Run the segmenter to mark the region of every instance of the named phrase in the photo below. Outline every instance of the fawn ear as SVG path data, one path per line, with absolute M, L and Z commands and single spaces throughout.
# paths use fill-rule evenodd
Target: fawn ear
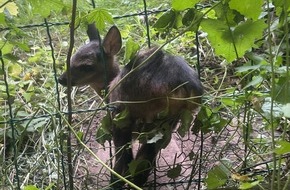
M 104 37 L 103 46 L 104 50 L 107 54 L 114 55 L 118 53 L 121 48 L 122 44 L 121 35 L 119 30 L 116 26 L 112 26 L 108 32 L 105 38 Z
M 90 40 L 91 41 L 97 40 L 97 41 L 101 42 L 100 35 L 98 30 L 95 25 L 95 23 L 90 24 L 88 26 L 87 33 Z

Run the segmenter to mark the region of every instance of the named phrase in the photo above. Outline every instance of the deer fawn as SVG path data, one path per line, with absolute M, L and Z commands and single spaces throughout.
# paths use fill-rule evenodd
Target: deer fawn
M 109 103 L 117 105 L 112 117 L 115 117 L 120 113 L 127 112 L 126 119 L 126 126 L 119 126 L 113 123 L 111 130 L 116 153 L 115 158 L 114 170 L 125 177 L 130 176 L 130 180 L 139 186 L 145 183 L 151 170 L 154 165 L 155 159 L 159 151 L 167 146 L 170 141 L 172 132 L 177 125 L 181 114 L 185 110 L 194 110 L 201 102 L 201 96 L 203 93 L 203 87 L 197 75 L 184 59 L 180 57 L 171 55 L 163 51 L 156 48 L 140 51 L 123 69 L 119 70 L 119 65 L 115 60 L 115 56 L 121 48 L 122 44 L 120 32 L 116 26 L 112 26 L 102 42 L 99 36 L 99 33 L 94 24 L 90 24 L 87 31 L 90 41 L 88 44 L 82 46 L 71 58 L 71 84 L 74 86 L 89 85 L 99 94 L 101 94 L 101 90 L 109 87 Z M 139 140 L 142 145 L 135 156 L 135 160 L 132 152 L 131 143 L 133 134 L 139 134 Z M 129 173 L 129 165 L 132 160 L 143 162 L 138 168 L 138 172 Z M 59 83 L 63 85 L 67 85 L 67 73 L 65 72 L 59 78 Z M 120 189 L 124 184 L 113 179 L 115 189 Z M 152 140 L 155 134 L 162 134 L 159 137 Z

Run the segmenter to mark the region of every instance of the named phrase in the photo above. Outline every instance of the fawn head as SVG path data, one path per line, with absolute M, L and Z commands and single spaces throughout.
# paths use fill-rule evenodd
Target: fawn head
M 71 86 L 77 86 L 90 85 L 99 95 L 102 89 L 106 88 L 111 80 L 113 80 L 119 72 L 119 66 L 114 60 L 115 55 L 118 53 L 122 45 L 121 34 L 116 26 L 112 26 L 102 42 L 98 31 L 94 24 L 89 24 L 87 32 L 90 42 L 84 45 L 78 49 L 76 53 L 72 56 L 70 64 L 71 78 Z M 59 83 L 65 86 L 68 84 L 67 77 L 67 70 L 59 78 Z

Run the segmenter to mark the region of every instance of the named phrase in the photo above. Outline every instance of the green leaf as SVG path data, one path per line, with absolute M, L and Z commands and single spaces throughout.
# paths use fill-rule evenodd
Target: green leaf
M 266 28 L 266 25 L 263 20 L 259 20 L 254 22 L 249 20 L 240 24 L 231 30 L 229 28 L 225 23 L 219 20 L 213 19 L 204 19 L 201 23 L 202 29 L 208 33 L 208 39 L 210 40 L 211 44 L 214 48 L 216 53 L 217 54 L 225 58 L 229 62 L 235 61 L 235 59 L 244 55 L 246 51 L 253 47 L 255 40 L 261 38 L 264 28 Z
M 110 133 L 112 124 L 112 120 L 111 116 L 109 112 L 107 112 L 107 113 L 103 118 L 101 122 L 101 124 L 100 128 L 105 129 L 103 130 L 107 133 Z
M 155 24 L 154 22 L 153 28 L 160 29 L 170 28 L 173 24 L 175 19 L 175 11 L 173 10 L 169 10 L 164 13 L 163 14 L 156 22 Z
M 179 176 L 180 176 L 182 169 L 180 164 L 177 164 L 174 168 L 171 169 L 167 172 L 167 176 L 172 179 L 174 179 L 178 177 Z
M 113 124 L 117 125 L 115 126 L 121 128 L 127 127 L 130 127 L 131 121 L 129 116 L 129 112 L 128 109 L 126 109 L 116 115 L 113 119 Z
M 273 91 L 274 91 L 275 97 L 273 97 L 274 100 L 278 102 L 283 104 L 290 103 L 290 81 L 286 78 L 288 77 L 279 77 L 279 78 L 276 85 L 275 84 L 275 88 L 270 89 Z
M 255 181 L 251 182 L 247 182 L 241 183 L 241 186 L 240 184 L 239 189 L 245 190 L 246 189 L 250 189 L 256 186 L 261 182 L 259 181 Z
M 5 14 L 4 13 L 0 13 L 0 25 L 3 26 L 7 26 L 6 19 L 5 18 Z
M 183 137 L 185 136 L 186 132 L 188 132 L 190 127 L 191 127 L 192 121 L 193 121 L 193 117 L 192 112 L 186 109 L 186 110 L 183 111 L 180 118 L 181 120 L 181 125 L 178 129 L 178 133 Z
M 256 87 L 256 86 L 261 84 L 263 81 L 264 80 L 262 76 L 257 76 L 252 78 L 254 79 L 248 83 L 244 88 L 245 89 L 249 87 Z
M 262 65 L 252 65 L 248 66 L 250 65 L 244 65 L 246 66 L 241 66 L 236 68 L 236 72 L 241 72 L 239 73 L 245 72 L 249 72 L 250 71 L 259 69 L 261 66 Z
M 149 161 L 147 160 L 141 159 L 137 159 L 132 161 L 128 164 L 129 168 L 129 171 L 132 176 L 134 176 L 138 174 L 138 173 L 150 168 L 151 167 L 152 167 Z
M 20 74 L 22 73 L 22 67 L 18 64 L 11 64 L 10 66 L 9 64 L 8 71 L 9 76 L 11 76 L 15 78 L 20 78 Z
M 36 118 L 38 119 L 34 119 L 30 121 L 28 121 L 23 123 L 23 127 L 25 127 L 28 133 L 29 132 L 34 132 L 40 129 L 40 130 L 43 129 L 44 126 L 48 124 L 47 123 L 50 121 L 46 118 Z
M 96 134 L 96 138 L 97 142 L 103 145 L 106 141 L 110 141 L 111 139 L 112 122 L 111 113 L 108 111 L 106 115 L 105 115 L 101 121 L 101 125 L 100 126 L 97 130 Z
M 7 54 L 11 54 L 13 50 L 14 46 L 10 43 L 7 41 L 1 40 L 0 43 L 1 50 L 3 55 Z
M 273 109 L 272 108 L 271 98 L 269 97 L 270 98 L 265 98 L 264 104 L 263 104 L 261 108 L 263 111 L 263 115 L 268 118 L 272 117 L 270 116 L 272 115 L 277 118 L 281 118 L 283 116 L 283 112 L 281 106 L 281 104 L 275 103 Z
M 262 6 L 264 2 L 263 0 L 242 0 L 244 1 L 238 0 L 231 0 L 229 3 L 230 8 L 236 10 L 245 16 L 249 18 L 252 18 L 253 20 L 257 20 L 262 11 Z
M 284 117 L 290 118 L 290 103 L 285 104 L 287 105 L 282 106 L 282 110 L 284 115 Z
M 182 11 L 189 8 L 193 8 L 198 1 L 199 3 L 199 0 L 172 0 L 172 7 L 173 9 L 178 11 Z
M 96 141 L 100 144 L 104 146 L 106 141 L 111 141 L 112 137 L 111 138 L 111 133 L 107 133 L 107 132 L 104 128 L 100 127 L 97 129 L 96 136 Z
M 229 3 L 221 3 L 214 7 L 215 17 L 217 17 L 217 21 L 218 20 L 222 21 L 226 23 L 230 26 L 234 26 L 238 23 L 239 23 L 244 20 L 245 20 L 244 17 L 235 10 L 231 9 L 228 4 Z M 215 18 L 213 17 L 208 17 L 211 18 Z
M 182 19 L 182 21 L 183 25 L 188 26 L 192 25 L 194 22 L 194 24 L 195 25 L 191 26 L 190 30 L 195 31 L 197 31 L 198 28 L 196 27 L 200 25 L 201 19 L 200 19 L 203 15 L 203 13 L 193 8 L 191 9 L 189 9 L 184 15 Z M 197 21 L 199 22 L 196 22 Z
M 91 23 L 95 22 L 96 26 L 100 31 L 104 30 L 107 23 L 112 24 L 114 23 L 114 21 L 112 16 L 108 10 L 101 8 L 97 8 L 95 9 L 89 13 L 86 17 L 87 20 L 86 21 L 87 23 Z
M 215 189 L 225 184 L 229 178 L 230 174 L 230 171 L 227 166 L 228 164 L 227 162 L 223 161 L 222 162 L 224 163 L 216 166 L 208 172 L 208 175 L 205 181 L 206 181 L 208 189 Z
M 290 11 L 290 0 L 273 0 L 273 5 L 274 3 L 275 7 L 279 7 L 278 6 L 282 8 L 285 7 L 286 10 L 289 11 Z
M 177 13 L 179 14 L 176 14 L 176 16 L 174 24 L 174 28 L 177 29 L 182 26 L 183 26 L 182 20 L 182 16 L 181 13 Z
M 290 153 L 290 142 L 284 141 L 279 141 L 278 143 L 277 141 L 277 146 L 274 151 L 275 153 L 280 155 L 288 153 Z
M 43 18 L 47 18 L 50 14 L 52 10 L 53 11 L 57 13 L 61 11 L 64 7 L 63 1 L 61 0 L 44 0 L 46 1 L 40 0 L 30 0 L 29 2 L 31 3 L 32 11 L 34 14 L 38 14 L 42 16 Z
M 136 54 L 137 52 L 140 48 L 139 44 L 135 42 L 134 41 L 131 37 L 129 38 L 128 39 L 125 46 L 125 55 L 124 62 L 126 63 L 132 59 Z
M 24 186 L 24 190 L 38 190 L 38 188 L 36 186 L 32 185 L 26 185 L 28 186 Z
M 81 140 L 83 138 L 84 134 L 84 132 L 80 131 L 79 132 L 78 130 L 77 135 Z

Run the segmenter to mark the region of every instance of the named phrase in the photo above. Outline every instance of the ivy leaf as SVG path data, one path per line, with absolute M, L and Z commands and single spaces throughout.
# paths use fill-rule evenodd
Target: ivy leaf
M 245 16 L 249 18 L 252 18 L 253 20 L 257 20 L 259 16 L 260 15 L 262 10 L 262 6 L 264 2 L 263 0 L 254 0 L 256 1 L 250 0 L 242 0 L 244 1 L 238 0 L 231 0 L 229 3 L 230 8 L 236 10 Z
M 105 9 L 101 8 L 97 8 L 92 11 L 86 16 L 87 20 L 88 23 L 92 23 L 94 22 L 96 23 L 96 27 L 101 31 L 105 29 L 106 23 L 113 24 L 114 22 L 113 18 L 109 11 Z
M 208 39 L 210 40 L 211 44 L 214 48 L 216 53 L 217 54 L 225 58 L 228 62 L 232 62 L 237 58 L 242 57 L 246 51 L 253 47 L 255 40 L 261 38 L 264 28 L 266 28 L 266 25 L 263 20 L 254 21 L 248 20 L 240 24 L 231 30 L 229 28 L 224 22 L 214 19 L 204 19 L 201 23 L 202 29 L 208 33 Z
M 182 11 L 189 8 L 193 8 L 198 1 L 199 3 L 199 0 L 181 0 L 183 1 L 177 0 L 172 0 L 172 7 L 173 9 L 178 11 Z
M 36 14 L 40 14 L 43 18 L 47 18 L 50 15 L 51 11 L 59 12 L 64 8 L 64 4 L 63 4 L 62 0 L 44 0 L 46 1 L 40 0 L 30 0 L 31 5 L 33 13 Z

